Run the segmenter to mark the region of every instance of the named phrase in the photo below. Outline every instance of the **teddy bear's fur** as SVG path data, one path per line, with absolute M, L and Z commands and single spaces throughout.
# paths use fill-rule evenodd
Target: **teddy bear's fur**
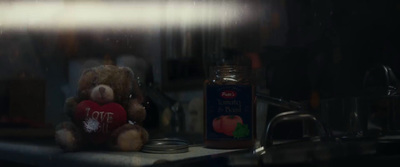
M 56 128 L 55 138 L 60 147 L 67 151 L 77 151 L 87 147 L 98 148 L 104 146 L 113 150 L 128 151 L 138 151 L 148 140 L 148 132 L 141 126 L 146 116 L 145 108 L 141 105 L 143 97 L 136 82 L 134 80 L 134 74 L 128 67 L 119 67 L 111 65 L 105 65 L 88 69 L 83 72 L 79 80 L 78 93 L 76 97 L 71 97 L 66 100 L 64 109 L 72 120 L 73 121 L 60 123 Z M 114 102 L 120 104 L 124 108 L 127 113 L 128 122 L 111 132 L 106 142 L 95 145 L 92 143 L 83 130 L 73 118 L 77 105 L 84 100 L 90 100 L 102 105 L 110 102 Z

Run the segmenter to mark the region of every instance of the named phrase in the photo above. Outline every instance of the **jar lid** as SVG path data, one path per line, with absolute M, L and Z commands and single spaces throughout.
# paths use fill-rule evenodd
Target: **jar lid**
M 181 153 L 188 152 L 189 145 L 187 141 L 181 139 L 173 138 L 164 138 L 160 139 L 154 139 L 149 141 L 148 144 L 144 145 L 142 151 L 143 152 L 149 153 L 164 154 L 177 153 Z

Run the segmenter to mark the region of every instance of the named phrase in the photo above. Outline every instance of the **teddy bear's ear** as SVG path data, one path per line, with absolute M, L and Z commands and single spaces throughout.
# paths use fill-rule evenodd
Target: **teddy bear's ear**
M 144 101 L 143 100 L 143 95 L 141 91 L 137 81 L 134 76 L 135 76 L 133 70 L 132 72 L 131 68 L 127 67 L 119 67 L 123 70 L 125 77 L 129 78 L 129 79 L 131 82 L 132 92 L 130 93 L 134 94 L 132 96 L 138 100 L 140 102 Z
M 125 75 L 130 76 L 132 76 L 133 78 L 134 74 L 131 68 L 127 67 L 119 67 L 121 70 L 125 72 Z
M 122 75 L 123 77 L 128 79 L 129 81 L 134 82 L 135 78 L 133 77 L 135 76 L 133 70 L 132 72 L 131 68 L 127 67 L 119 67 L 122 72 Z
M 78 83 L 78 90 L 80 95 L 78 96 L 82 96 L 84 97 L 88 96 L 89 91 L 96 83 L 96 73 L 95 69 L 91 68 L 84 70 L 81 75 L 80 79 Z
M 85 75 L 90 73 L 95 72 L 94 68 L 86 68 L 88 69 L 84 69 L 82 72 L 82 75 Z
M 88 68 L 90 69 L 86 69 L 82 72 L 79 82 L 80 85 L 81 83 L 82 82 L 86 82 L 90 81 L 91 82 L 95 81 L 96 73 L 96 71 L 92 68 Z

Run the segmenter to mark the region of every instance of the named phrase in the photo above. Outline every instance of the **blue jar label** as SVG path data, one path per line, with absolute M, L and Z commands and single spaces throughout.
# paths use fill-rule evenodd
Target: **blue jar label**
M 253 139 L 253 129 L 252 125 L 254 120 L 252 112 L 253 108 L 252 103 L 252 85 L 208 85 L 206 88 L 206 106 L 205 116 L 206 124 L 205 135 L 206 139 L 211 140 L 249 140 Z

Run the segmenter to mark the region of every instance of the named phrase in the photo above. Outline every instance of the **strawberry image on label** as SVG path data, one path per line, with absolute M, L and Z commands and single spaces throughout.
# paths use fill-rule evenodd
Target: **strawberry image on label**
M 235 131 L 238 124 L 243 124 L 243 121 L 241 117 L 236 115 L 225 115 L 218 117 L 213 120 L 213 127 L 214 131 L 218 133 L 222 133 L 228 136 L 234 136 L 234 131 Z

